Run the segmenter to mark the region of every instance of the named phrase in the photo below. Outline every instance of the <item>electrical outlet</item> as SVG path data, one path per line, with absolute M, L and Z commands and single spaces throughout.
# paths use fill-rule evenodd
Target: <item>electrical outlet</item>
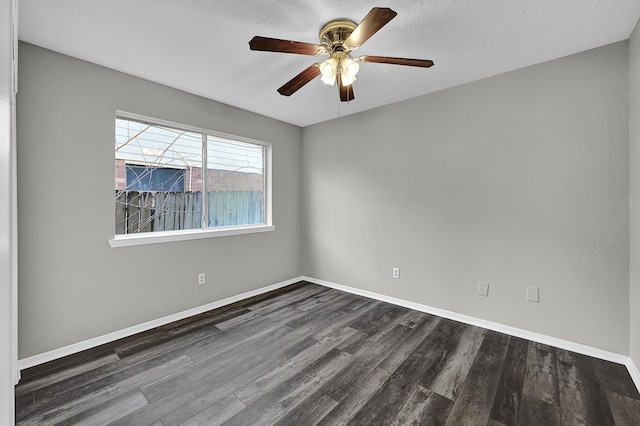
M 489 283 L 479 282 L 478 287 L 478 289 L 477 294 L 483 296 L 488 297 L 489 287 Z
M 400 268 L 396 267 L 394 267 L 392 273 L 393 278 L 398 279 L 400 278 Z
M 200 273 L 198 276 L 198 284 L 200 285 L 205 284 L 206 280 L 205 279 L 205 273 Z
M 535 287 L 527 287 L 527 301 L 536 302 L 534 303 L 539 303 L 539 288 Z

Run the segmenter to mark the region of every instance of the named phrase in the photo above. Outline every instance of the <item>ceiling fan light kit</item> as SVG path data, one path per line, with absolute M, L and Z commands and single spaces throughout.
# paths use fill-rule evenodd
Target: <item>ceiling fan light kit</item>
M 359 69 L 359 64 L 354 60 L 349 57 L 348 58 L 344 52 L 336 52 L 328 59 L 318 64 L 322 75 L 321 80 L 326 84 L 333 86 L 336 81 L 337 74 L 340 73 L 342 78 L 342 85 L 351 85 L 356 79 L 356 75 Z
M 358 24 L 353 21 L 345 19 L 332 20 L 323 26 L 319 33 L 320 44 L 315 44 L 256 36 L 249 43 L 251 50 L 299 54 L 313 56 L 328 54 L 329 58 L 321 62 L 314 63 L 277 90 L 281 95 L 290 96 L 319 75 L 325 84 L 334 86 L 337 81 L 341 102 L 349 102 L 355 98 L 352 85 L 355 80 L 360 67 L 358 62 L 368 62 L 392 64 L 427 68 L 433 66 L 432 60 L 400 58 L 364 55 L 356 58 L 352 57 L 351 52 L 359 47 L 398 14 L 389 8 L 373 8 L 365 18 Z

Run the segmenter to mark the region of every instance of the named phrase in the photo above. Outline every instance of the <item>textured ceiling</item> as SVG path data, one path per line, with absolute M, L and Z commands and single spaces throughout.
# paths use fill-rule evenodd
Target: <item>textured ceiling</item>
M 305 126 L 399 101 L 622 40 L 628 38 L 640 15 L 640 0 L 391 0 L 378 4 L 357 0 L 216 0 L 19 0 L 19 37 L 24 41 L 237 107 L 301 126 Z M 354 87 L 355 101 L 340 104 L 337 90 L 316 79 L 290 97 L 279 96 L 276 89 L 318 59 L 307 56 L 250 51 L 247 42 L 255 35 L 317 43 L 320 26 L 333 19 L 343 17 L 359 22 L 373 6 L 393 8 L 399 15 L 356 51 L 357 55 L 377 55 L 432 59 L 436 65 L 428 69 L 369 63 L 362 64 Z

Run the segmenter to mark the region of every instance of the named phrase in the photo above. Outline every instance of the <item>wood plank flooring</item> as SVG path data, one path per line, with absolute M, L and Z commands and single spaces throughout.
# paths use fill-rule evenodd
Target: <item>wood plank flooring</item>
M 503 426 L 520 425 L 640 425 L 640 396 L 624 366 L 320 286 L 304 282 L 23 371 L 23 378 L 16 388 L 16 418 L 19 425 L 190 425 L 473 425 Z

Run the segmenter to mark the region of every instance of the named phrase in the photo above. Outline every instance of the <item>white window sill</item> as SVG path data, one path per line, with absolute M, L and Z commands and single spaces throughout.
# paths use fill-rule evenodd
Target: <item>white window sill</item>
M 119 235 L 112 239 L 108 240 L 108 244 L 112 248 L 164 243 L 218 237 L 267 232 L 275 230 L 275 225 L 246 225 L 248 226 L 226 227 L 222 228 L 202 229 L 162 232 L 154 232 L 124 235 Z

